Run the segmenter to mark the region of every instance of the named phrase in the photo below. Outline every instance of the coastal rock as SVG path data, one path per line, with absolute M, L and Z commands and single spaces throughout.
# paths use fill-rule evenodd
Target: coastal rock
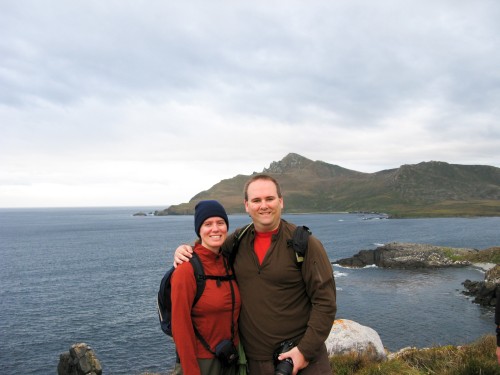
M 91 347 L 84 343 L 79 343 L 71 346 L 69 352 L 63 353 L 60 355 L 60 359 L 57 370 L 59 375 L 102 375 L 102 368 L 100 363 Z
M 468 261 L 454 259 L 472 252 L 478 252 L 474 249 L 442 247 L 424 244 L 406 243 L 398 243 L 394 242 L 380 246 L 373 250 L 362 250 L 352 257 L 339 260 L 333 263 L 346 267 L 360 268 L 370 265 L 374 265 L 384 268 L 412 269 L 423 268 L 462 267 L 472 264 Z
M 485 274 L 485 282 L 490 283 L 496 284 L 500 284 L 500 265 L 495 265 L 495 266 L 489 269 Z
M 382 360 L 386 358 L 386 353 L 379 335 L 376 331 L 369 327 L 360 324 L 351 320 L 343 319 L 337 319 L 333 325 L 330 334 L 325 342 L 329 355 L 339 354 L 356 353 L 367 355 L 376 360 Z
M 467 280 L 462 283 L 466 289 L 463 293 L 474 298 L 473 302 L 479 304 L 483 306 L 495 306 L 496 302 L 497 296 L 500 296 L 500 265 L 496 265 L 485 273 L 485 277 L 484 281 L 475 281 Z

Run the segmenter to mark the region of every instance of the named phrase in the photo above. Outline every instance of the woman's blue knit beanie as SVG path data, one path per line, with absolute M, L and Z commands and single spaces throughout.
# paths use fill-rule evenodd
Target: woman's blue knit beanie
M 229 226 L 228 217 L 224 208 L 218 201 L 214 200 L 204 200 L 206 201 L 201 201 L 196 205 L 195 210 L 194 220 L 195 228 L 195 232 L 199 238 L 200 236 L 200 229 L 203 223 L 207 218 L 214 217 L 219 217 L 223 219 L 226 223 L 228 230 Z

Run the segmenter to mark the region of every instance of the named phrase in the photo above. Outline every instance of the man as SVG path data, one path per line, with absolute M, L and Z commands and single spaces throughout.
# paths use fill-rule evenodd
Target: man
M 313 236 L 309 237 L 308 248 L 302 264 L 298 264 L 293 250 L 288 246 L 287 241 L 292 238 L 296 226 L 281 219 L 283 200 L 279 183 L 270 176 L 261 174 L 253 176 L 246 184 L 244 202 L 246 211 L 251 217 L 253 225 L 241 239 L 234 263 L 234 267 L 242 300 L 242 306 L 239 319 L 240 335 L 246 353 L 251 374 L 273 375 L 276 371 L 272 355 L 280 349 L 280 344 L 286 341 L 293 342 L 292 348 L 279 355 L 278 360 L 291 359 L 293 363 L 293 374 L 320 375 L 331 373 L 327 351 L 324 343 L 331 329 L 336 314 L 336 293 L 332 267 L 321 242 Z M 179 263 L 189 259 L 187 253 L 182 246 L 176 250 L 175 262 Z M 232 233 L 221 248 L 226 255 L 230 253 L 235 234 Z
M 497 361 L 500 366 L 500 286 L 497 286 L 495 294 L 496 296 L 495 318 L 496 330 L 496 340 L 497 344 L 496 351 Z

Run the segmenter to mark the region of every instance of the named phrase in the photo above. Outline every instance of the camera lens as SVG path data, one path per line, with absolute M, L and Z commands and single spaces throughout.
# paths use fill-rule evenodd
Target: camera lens
M 278 363 L 276 366 L 275 371 L 275 375 L 291 375 L 293 370 L 293 362 L 291 359 L 287 358 Z
M 287 352 L 294 347 L 294 343 L 291 341 L 285 341 L 280 344 L 279 348 L 273 355 L 275 363 L 275 370 L 274 375 L 291 375 L 293 371 L 293 362 L 291 358 L 286 358 L 283 360 L 278 360 L 279 354 Z

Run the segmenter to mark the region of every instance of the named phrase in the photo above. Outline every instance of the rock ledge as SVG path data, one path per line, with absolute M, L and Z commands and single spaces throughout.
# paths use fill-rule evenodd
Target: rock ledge
M 424 244 L 408 243 L 398 243 L 394 242 L 377 247 L 375 250 L 362 250 L 352 257 L 339 260 L 333 263 L 345 267 L 359 268 L 371 265 L 375 265 L 379 267 L 386 268 L 410 269 L 427 268 L 462 267 L 471 265 L 469 261 L 458 260 L 459 257 L 472 252 L 477 252 L 478 250 L 466 248 L 458 248 L 442 247 Z

